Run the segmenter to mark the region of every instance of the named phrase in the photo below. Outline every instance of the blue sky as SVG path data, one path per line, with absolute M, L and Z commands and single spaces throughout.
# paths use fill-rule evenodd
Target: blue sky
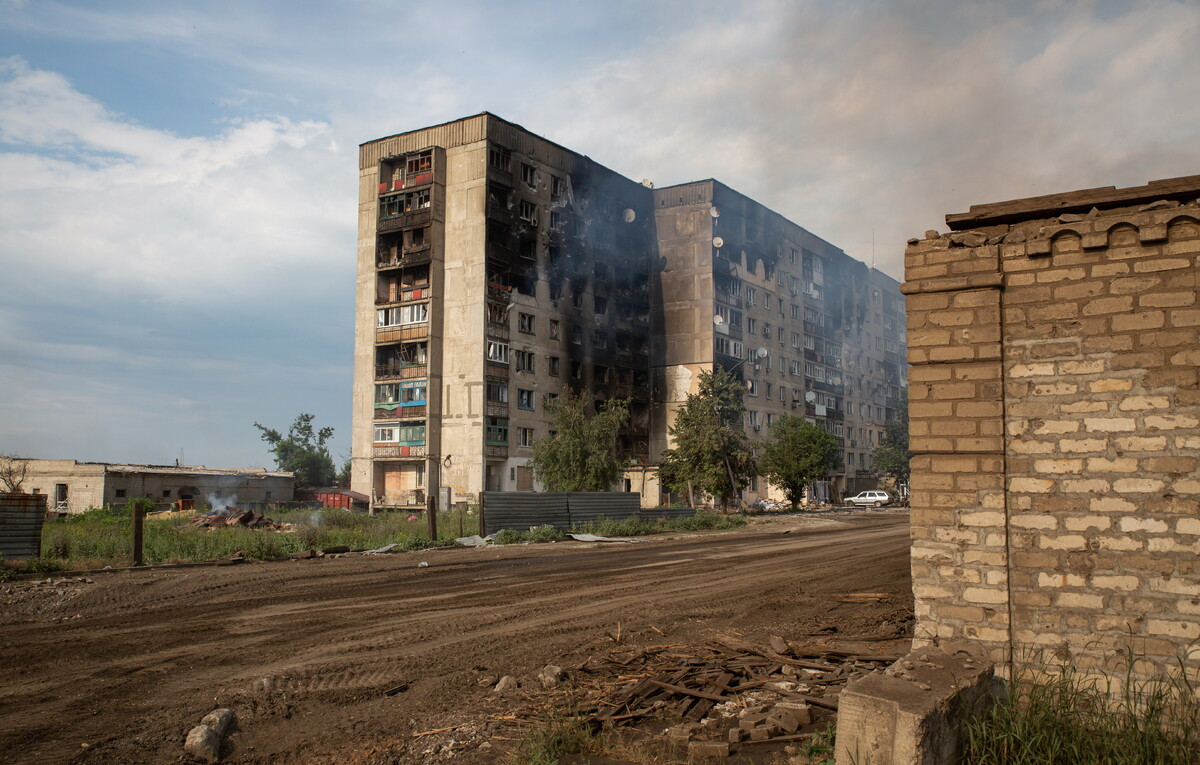
M 334 452 L 348 452 L 353 321 L 357 143 L 488 109 L 629 176 L 663 185 L 716 176 L 858 257 L 900 278 L 904 242 L 976 203 L 1200 173 L 1200 5 L 1192 1 L 1094 2 L 814 2 L 391 2 L 49 2 L 0 0 L 0 453 L 89 460 L 271 466 L 253 421 L 283 429 L 302 410 L 336 429 Z

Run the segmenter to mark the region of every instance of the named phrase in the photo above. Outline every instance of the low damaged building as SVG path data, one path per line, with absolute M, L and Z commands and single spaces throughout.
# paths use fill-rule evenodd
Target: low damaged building
M 157 505 L 173 505 L 182 509 L 234 505 L 248 507 L 293 500 L 294 476 L 289 472 L 272 472 L 261 469 L 223 469 L 200 466 L 169 466 L 40 459 L 29 459 L 24 462 L 23 491 L 46 496 L 47 509 L 60 512 L 77 513 L 93 508 L 124 505 L 133 498 L 148 498 Z

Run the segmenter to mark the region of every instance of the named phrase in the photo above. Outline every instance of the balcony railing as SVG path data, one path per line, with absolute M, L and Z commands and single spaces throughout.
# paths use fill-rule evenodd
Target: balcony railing
M 418 324 L 384 327 L 378 327 L 376 341 L 382 343 L 426 339 L 429 335 L 429 326 L 426 321 Z
M 397 361 L 376 364 L 376 379 L 381 380 L 391 378 L 406 379 L 423 378 L 427 376 L 428 367 L 426 363 L 408 363 Z
M 487 457 L 508 457 L 508 445 L 493 445 L 489 444 L 485 446 L 485 453 Z
M 383 496 L 377 498 L 375 503 L 377 507 L 402 508 L 425 507 L 425 491 L 420 489 L 385 492 Z
M 421 405 L 397 406 L 393 409 L 375 409 L 374 414 L 374 418 L 378 420 L 405 420 L 422 419 L 427 416 L 428 408 L 426 404 Z
M 424 300 L 428 299 L 432 297 L 432 288 L 428 285 L 420 285 L 422 286 L 404 287 L 396 291 L 395 297 L 388 295 L 377 297 L 376 305 L 383 305 Z
M 381 217 L 377 224 L 377 233 L 386 233 L 412 227 L 429 225 L 432 221 L 432 208 L 423 208 L 416 210 L 410 211 L 387 217 Z
M 397 444 L 395 445 L 374 445 L 372 452 L 373 457 L 378 458 L 409 458 L 424 457 L 426 454 L 426 445 L 411 445 Z
M 509 403 L 490 402 L 486 402 L 486 416 L 506 418 L 510 415 Z
M 408 246 L 394 255 L 390 252 L 379 252 L 377 259 L 377 268 L 394 268 L 421 265 L 431 262 L 431 245 L 427 244 Z

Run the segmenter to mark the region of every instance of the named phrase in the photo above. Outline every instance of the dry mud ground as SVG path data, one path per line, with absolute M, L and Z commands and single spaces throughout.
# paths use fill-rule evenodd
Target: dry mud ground
M 618 629 L 622 648 L 665 643 L 699 643 L 719 632 L 763 642 L 770 635 L 843 644 L 856 638 L 874 639 L 873 649 L 903 652 L 912 615 L 906 512 L 857 512 L 760 520 L 741 530 L 665 535 L 634 544 L 563 543 L 102 574 L 57 586 L 10 583 L 0 588 L 0 761 L 15 763 L 158 763 L 191 761 L 181 752 L 185 732 L 216 706 L 232 706 L 241 719 L 231 763 L 344 763 L 495 762 L 514 734 L 502 719 L 537 694 L 533 677 L 546 664 L 570 667 L 614 649 Z M 500 696 L 483 683 L 505 674 L 521 678 L 523 690 Z M 836 595 L 866 591 L 892 594 L 878 603 L 842 603 Z M 413 736 L 454 726 L 448 733 Z

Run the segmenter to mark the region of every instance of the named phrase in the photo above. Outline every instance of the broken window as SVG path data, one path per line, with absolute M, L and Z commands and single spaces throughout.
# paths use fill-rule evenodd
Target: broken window
M 535 356 L 533 352 L 519 350 L 515 352 L 515 364 L 517 371 L 530 372 L 534 372 L 534 360 Z
M 530 447 L 533 445 L 534 437 L 534 431 L 532 428 L 518 427 L 518 434 L 517 445 L 521 447 Z
M 507 365 L 509 357 L 509 344 L 496 341 L 488 341 L 487 346 L 487 360 L 493 363 Z
M 490 445 L 508 445 L 508 430 L 509 424 L 507 418 L 487 417 L 486 422 L 485 442 Z
M 603 297 L 598 296 L 594 298 L 594 312 L 598 315 L 604 315 L 607 311 L 607 299 Z
M 489 146 L 489 165 L 494 168 L 507 172 L 511 172 L 511 149 L 494 144 Z
M 554 199 L 559 199 L 566 194 L 566 180 L 553 176 L 551 176 L 551 192 Z
M 529 314 L 519 313 L 518 320 L 518 328 L 520 332 L 528 334 L 534 334 L 534 316 Z
M 519 409 L 528 410 L 532 411 L 535 407 L 534 398 L 534 390 L 518 389 L 518 400 L 517 405 Z
M 506 382 L 498 380 L 488 379 L 486 383 L 486 401 L 493 403 L 500 403 L 507 404 L 509 401 L 509 388 Z
M 414 324 L 428 322 L 429 303 L 420 303 L 411 305 L 380 309 L 377 312 L 377 327 L 381 328 Z
M 538 179 L 536 168 L 526 163 L 522 163 L 521 167 L 522 171 L 522 181 L 532 188 L 536 188 Z
M 526 200 L 520 200 L 518 207 L 519 217 L 528 224 L 533 226 L 537 226 L 537 208 L 535 204 Z
M 571 325 L 571 342 L 574 344 L 581 345 L 583 341 L 583 331 L 581 327 L 577 325 Z
M 547 357 L 548 361 L 548 369 L 550 376 L 560 376 L 560 358 L 555 356 Z
M 593 334 L 593 344 L 595 348 L 602 349 L 607 348 L 607 337 L 603 330 L 596 330 Z
M 428 150 L 408 156 L 406 164 L 406 173 L 410 175 L 429 172 L 432 170 L 432 150 Z
M 558 339 L 560 336 L 560 320 L 549 320 L 549 337 L 552 339 Z

